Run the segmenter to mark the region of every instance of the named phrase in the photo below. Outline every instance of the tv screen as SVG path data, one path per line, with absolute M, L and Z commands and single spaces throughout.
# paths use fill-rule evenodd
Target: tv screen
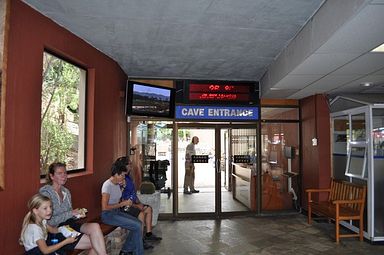
M 142 83 L 136 82 L 128 82 L 126 90 L 126 114 L 129 115 L 160 117 L 173 118 L 174 114 L 175 102 L 174 104 L 175 90 L 172 88 L 162 87 L 149 84 Z

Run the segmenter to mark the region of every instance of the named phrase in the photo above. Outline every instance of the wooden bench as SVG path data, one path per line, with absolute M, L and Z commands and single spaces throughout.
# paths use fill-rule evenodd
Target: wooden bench
M 331 179 L 331 187 L 328 189 L 308 189 L 306 190 L 308 197 L 308 224 L 311 224 L 311 219 L 312 213 L 324 216 L 335 221 L 336 229 L 336 243 L 339 243 L 339 239 L 342 237 L 359 237 L 361 242 L 363 239 L 363 217 L 366 195 L 366 186 L 362 186 L 339 180 Z M 345 234 L 341 235 L 339 232 L 340 230 L 339 223 L 344 220 L 359 220 L 359 233 L 353 234 Z M 321 192 L 327 192 L 329 193 L 327 201 L 321 201 L 317 202 L 312 200 L 312 193 L 318 193 Z
M 102 223 L 102 222 L 100 217 L 89 222 L 96 223 L 98 223 L 100 226 L 102 232 L 105 237 L 107 235 L 116 229 L 118 227 L 116 226 L 109 225 Z M 67 255 L 75 255 L 79 254 L 85 250 L 77 249 L 76 249 Z

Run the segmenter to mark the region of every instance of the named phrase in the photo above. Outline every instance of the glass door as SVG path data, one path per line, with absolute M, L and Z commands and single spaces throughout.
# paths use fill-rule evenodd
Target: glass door
M 240 127 L 222 128 L 220 130 L 220 146 L 221 150 L 220 159 L 220 178 L 221 182 L 220 188 L 221 212 L 241 212 L 255 210 L 256 206 L 256 188 L 257 166 L 257 133 L 256 128 L 246 128 L 239 126 Z
M 177 148 L 178 160 L 178 185 L 177 189 L 178 193 L 178 213 L 216 213 L 215 205 L 216 197 L 216 163 L 215 159 L 216 151 L 215 143 L 216 137 L 215 132 L 215 128 L 203 127 L 180 127 L 178 130 L 178 144 Z
M 255 210 L 256 200 L 256 195 L 257 137 L 256 128 L 248 128 L 224 125 L 212 125 L 196 124 L 187 127 L 179 125 L 178 129 L 177 154 L 177 166 L 178 180 L 177 191 L 178 195 L 177 210 L 178 214 L 196 214 L 200 213 L 218 215 L 224 213 L 243 212 Z M 191 163 L 188 155 L 192 151 L 195 155 L 195 160 Z M 188 171 L 193 173 L 189 176 Z M 190 166 L 194 170 L 189 170 Z

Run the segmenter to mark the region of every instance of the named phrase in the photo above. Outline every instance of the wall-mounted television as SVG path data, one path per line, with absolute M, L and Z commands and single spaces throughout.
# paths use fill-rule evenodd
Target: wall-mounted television
M 156 117 L 174 118 L 175 102 L 175 90 L 172 88 L 163 87 L 145 83 L 129 81 L 126 88 L 126 114 L 129 115 Z

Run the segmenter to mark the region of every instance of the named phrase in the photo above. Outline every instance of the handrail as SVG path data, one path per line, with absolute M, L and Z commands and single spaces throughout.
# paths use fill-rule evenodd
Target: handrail
M 250 182 L 251 180 L 252 179 L 248 178 L 234 174 L 233 172 L 232 175 L 232 176 L 242 179 L 244 181 Z

